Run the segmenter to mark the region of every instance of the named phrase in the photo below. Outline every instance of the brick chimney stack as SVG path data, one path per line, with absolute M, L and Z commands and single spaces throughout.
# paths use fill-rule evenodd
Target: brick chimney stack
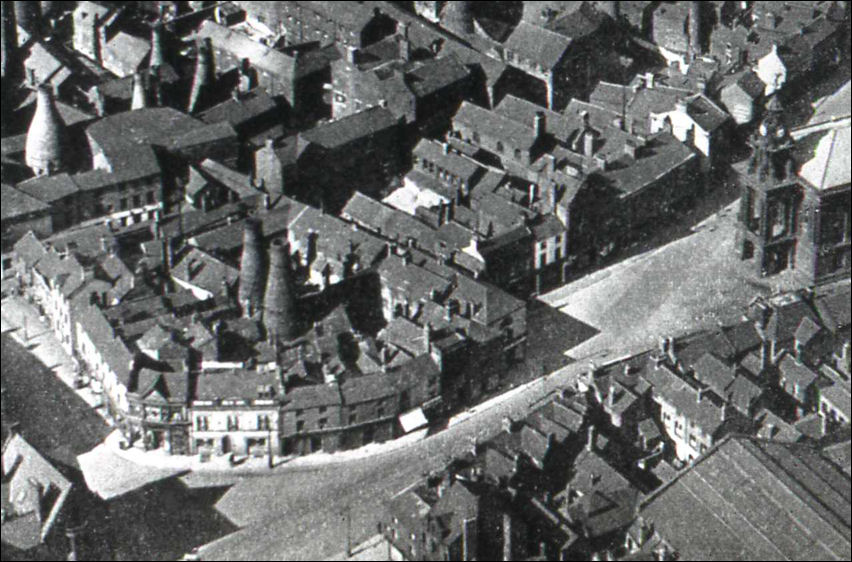
M 703 31 L 702 28 L 701 2 L 691 0 L 690 4 L 688 30 L 689 38 L 689 54 L 691 59 L 695 59 L 703 54 L 702 41 L 701 36 Z
M 535 134 L 537 139 L 541 139 L 546 133 L 546 117 L 544 111 L 538 111 L 535 115 L 534 120 L 534 124 Z
M 133 77 L 133 86 L 131 106 L 131 110 L 136 110 L 145 108 L 148 105 L 147 100 L 147 94 L 143 74 L 136 72 Z
M 239 303 L 245 317 L 251 317 L 260 309 L 262 298 L 264 266 L 261 245 L 262 237 L 260 223 L 255 219 L 249 218 L 246 222 L 244 231 L 242 255 L 241 259 L 238 297 Z
M 212 59 L 209 41 L 205 39 L 197 42 L 197 54 L 195 70 L 187 111 L 189 113 L 195 112 L 203 103 L 206 91 L 212 84 L 213 80 L 213 68 Z
M 290 259 L 290 246 L 286 238 L 273 240 L 269 254 L 270 264 L 264 300 L 264 324 L 270 338 L 280 338 L 284 340 L 290 340 L 294 338 L 297 332 L 296 317 L 295 285 L 293 280 Z
M 163 26 L 161 22 L 157 22 L 152 26 L 151 35 L 151 41 L 149 66 L 150 68 L 161 67 L 165 61 L 163 47 L 163 40 L 162 36 Z
M 0 2 L 0 75 L 4 78 L 11 76 L 18 67 L 15 55 L 17 51 L 17 26 L 15 12 L 11 2 Z
M 43 85 L 38 88 L 36 110 L 28 130 L 25 147 L 25 161 L 28 167 L 38 176 L 49 175 L 56 173 L 62 169 L 65 149 L 65 126 L 56 108 L 51 90 Z

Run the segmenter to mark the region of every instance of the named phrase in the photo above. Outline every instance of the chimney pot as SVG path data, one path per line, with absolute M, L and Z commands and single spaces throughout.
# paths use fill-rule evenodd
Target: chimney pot
M 534 121 L 534 126 L 536 137 L 540 139 L 546 134 L 546 117 L 544 111 L 539 111 L 535 114 Z

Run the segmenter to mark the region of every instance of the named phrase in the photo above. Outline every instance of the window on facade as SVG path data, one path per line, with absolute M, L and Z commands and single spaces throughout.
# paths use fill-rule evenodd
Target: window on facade
M 320 414 L 324 413 L 327 411 L 327 407 L 325 406 L 320 406 L 318 410 Z
M 127 198 L 121 198 L 120 201 L 120 209 L 122 210 L 126 210 L 128 205 L 128 201 Z
M 501 141 L 497 141 L 496 146 L 496 151 L 500 153 L 503 153 L 504 151 L 504 146 L 502 142 Z
M 349 424 L 355 424 L 357 421 L 357 414 L 353 414 L 355 413 L 349 415 Z
M 141 204 L 141 196 L 137 194 L 133 196 L 133 203 L 134 207 L 139 207 Z
M 318 421 L 318 428 L 320 429 L 324 429 L 327 425 L 328 421 L 327 418 L 320 418 Z
M 777 238 L 785 235 L 787 230 L 787 206 L 785 202 L 781 201 L 776 201 L 770 208 L 770 234 L 772 238 Z
M 296 428 L 297 432 L 300 432 L 304 430 L 304 425 L 306 423 L 302 420 L 300 420 L 296 422 Z
M 153 191 L 148 191 L 146 194 L 146 201 L 148 204 L 152 204 L 155 202 L 155 198 L 154 193 Z
M 378 407 L 376 411 L 377 415 L 377 417 L 383 417 L 384 415 L 384 408 L 382 407 Z
M 474 142 L 479 143 L 480 141 L 480 135 L 477 133 L 479 132 L 474 131 L 472 134 L 472 138 Z

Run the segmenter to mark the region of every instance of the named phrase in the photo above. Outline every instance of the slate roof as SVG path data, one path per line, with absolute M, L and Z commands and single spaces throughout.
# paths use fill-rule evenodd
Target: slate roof
M 645 500 L 640 513 L 683 559 L 727 560 L 764 559 L 845 559 L 850 553 L 850 478 L 806 447 L 768 442 L 745 437 L 730 437 Z
M 233 286 L 239 277 L 239 271 L 201 250 L 193 248 L 173 267 L 172 276 L 214 294 L 220 294 L 223 281 Z
M 677 140 L 671 133 L 662 132 L 650 139 L 645 149 L 645 154 L 635 160 L 626 155 L 617 160 L 604 171 L 595 172 L 605 178 L 620 192 L 622 197 L 629 197 L 639 192 L 655 180 L 697 158 L 694 152 Z
M 255 400 L 259 398 L 259 391 L 265 391 L 270 385 L 275 393 L 279 390 L 277 374 L 273 372 L 264 372 L 253 370 L 230 370 L 217 372 L 206 372 L 196 377 L 195 388 L 195 400 L 202 400 L 232 399 Z
M 300 138 L 308 142 L 313 143 L 327 149 L 340 148 L 375 134 L 398 126 L 399 122 L 388 109 L 380 107 L 374 107 L 329 123 L 322 124 L 299 134 Z
M 53 49 L 38 41 L 31 47 L 29 56 L 24 62 L 25 67 L 34 71 L 35 78 L 37 83 L 45 83 L 55 87 L 59 87 L 74 74 L 72 72 L 52 51 Z
M 849 326 L 852 321 L 852 302 L 848 290 L 821 296 L 816 299 L 815 306 L 823 323 L 830 331 L 835 332 Z
M 14 434 L 3 445 L 2 456 L 4 497 L 3 508 L 8 517 L 4 519 L 2 526 L 2 538 L 5 551 L 7 543 L 26 551 L 37 546 L 50 534 L 57 517 L 64 506 L 73 484 L 66 478 L 38 451 L 19 434 Z M 35 518 L 30 520 L 35 524 L 20 525 L 16 523 L 34 514 Z M 5 504 L 7 499 L 12 499 L 14 510 Z M 20 509 L 26 513 L 12 513 Z M 32 490 L 33 485 L 38 486 L 39 490 Z
M 459 123 L 486 136 L 498 139 L 511 139 L 513 146 L 528 150 L 534 145 L 537 139 L 532 124 L 524 125 L 493 111 L 487 110 L 464 100 L 453 118 L 454 123 Z
M 795 397 L 798 399 L 802 399 L 807 388 L 816 382 L 818 375 L 808 367 L 802 363 L 797 362 L 793 356 L 785 353 L 784 357 L 778 362 L 778 368 L 782 376 L 787 382 L 784 386 L 798 387 L 801 394 Z
M 441 143 L 428 139 L 422 139 L 413 150 L 413 155 L 418 157 L 427 159 L 456 176 L 468 181 L 472 179 L 474 175 L 482 169 L 475 161 L 460 155 L 452 151 L 445 154 Z
M 231 169 L 224 165 L 212 159 L 206 159 L 199 165 L 199 170 L 205 175 L 219 183 L 243 199 L 252 197 L 260 194 L 259 190 L 252 186 L 250 177 Z
M 641 374 L 653 387 L 653 396 L 655 401 L 662 401 L 672 406 L 698 427 L 706 434 L 712 435 L 723 425 L 722 412 L 724 405 L 716 405 L 708 396 L 699 402 L 697 398 L 698 390 L 685 380 L 673 373 L 665 365 L 659 368 L 649 365 Z
M 516 57 L 521 57 L 525 64 L 537 65 L 549 70 L 553 69 L 562 59 L 572 42 L 570 37 L 521 21 L 504 43 L 504 50 L 514 52 Z M 511 65 L 515 61 L 507 58 Z
M 285 397 L 286 402 L 282 409 L 286 411 L 324 406 L 339 406 L 342 400 L 340 393 L 336 385 L 317 384 L 313 385 L 296 387 L 288 391 Z
M 823 134 L 817 145 L 812 158 L 805 163 L 800 169 L 799 176 L 818 190 L 828 190 L 845 185 L 848 186 L 852 177 L 852 165 L 849 158 L 844 157 L 852 151 L 852 128 L 848 124 L 843 127 L 831 130 Z
M 405 74 L 405 82 L 409 89 L 419 98 L 423 98 L 469 78 L 471 73 L 453 54 L 424 61 L 409 70 Z
M 5 221 L 38 213 L 46 213 L 50 209 L 49 205 L 34 197 L 9 185 L 3 184 L 0 187 L 2 195 L 2 220 Z
M 721 87 L 721 90 L 736 88 L 740 89 L 744 93 L 753 100 L 763 95 L 765 89 L 765 85 L 754 71 L 749 69 L 736 74 L 731 77 L 724 77 Z
M 198 114 L 198 118 L 208 124 L 223 122 L 229 122 L 236 130 L 249 124 L 254 120 L 264 117 L 275 119 L 278 106 L 263 88 L 256 88 L 242 95 L 237 99 L 231 98 Z
M 127 76 L 134 73 L 139 69 L 150 51 L 150 44 L 148 40 L 135 37 L 120 30 L 116 35 L 107 41 L 103 56 L 108 70 L 120 76 Z
M 394 396 L 396 395 L 398 391 L 394 383 L 394 379 L 384 373 L 378 373 L 378 374 L 354 377 L 348 379 L 340 385 L 340 391 L 342 395 L 344 404 L 355 404 L 375 401 Z
M 15 187 L 20 191 L 34 198 L 47 203 L 55 202 L 63 198 L 77 193 L 79 189 L 75 182 L 67 173 L 61 173 L 56 175 L 35 177 L 20 183 Z

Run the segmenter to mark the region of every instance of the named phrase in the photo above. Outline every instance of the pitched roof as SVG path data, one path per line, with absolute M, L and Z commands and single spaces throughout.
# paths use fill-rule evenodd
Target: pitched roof
M 56 175 L 35 177 L 20 183 L 16 186 L 18 190 L 46 203 L 57 201 L 62 198 L 76 193 L 80 190 L 77 185 L 67 173 L 63 173 Z
M 705 433 L 712 436 L 724 423 L 722 414 L 724 407 L 723 403 L 718 405 L 708 397 L 698 401 L 698 389 L 673 372 L 665 365 L 658 367 L 650 365 L 641 374 L 653 387 L 654 401 L 662 401 L 671 405 Z
M 360 112 L 329 123 L 322 124 L 299 134 L 301 139 L 329 149 L 342 147 L 379 132 L 397 127 L 400 123 L 388 109 L 381 107 L 372 107 Z
M 818 143 L 812 158 L 801 167 L 798 175 L 819 190 L 826 190 L 845 185 L 849 185 L 852 174 L 852 165 L 849 158 L 844 156 L 849 154 L 852 149 L 852 127 L 848 125 L 840 128 L 832 129 L 824 134 Z
M 218 162 L 208 158 L 201 163 L 199 168 L 202 173 L 225 187 L 243 199 L 259 195 L 261 193 L 252 185 L 250 176 L 237 172 Z
M 743 437 L 730 437 L 644 501 L 640 514 L 683 559 L 737 560 L 752 559 L 847 559 L 850 549 L 850 478 L 807 447 L 774 443 Z
M 819 296 L 816 300 L 815 306 L 823 323 L 830 331 L 835 332 L 849 326 L 852 321 L 852 302 L 850 299 L 849 289 L 832 294 Z
M 722 90 L 735 88 L 739 89 L 752 99 L 756 99 L 764 93 L 765 85 L 754 71 L 747 69 L 730 77 L 726 77 L 723 81 Z
M 253 40 L 247 35 L 216 23 L 211 20 L 204 20 L 197 33 L 198 38 L 210 39 L 214 47 L 231 53 L 237 60 L 248 59 L 252 66 L 263 72 L 267 72 L 276 77 L 287 79 L 292 79 L 296 69 L 296 63 L 294 57 Z
M 470 72 L 453 54 L 424 61 L 409 70 L 405 73 L 405 82 L 408 87 L 416 96 L 423 98 L 470 77 Z
M 256 88 L 235 99 L 231 98 L 200 113 L 197 118 L 209 124 L 225 121 L 229 123 L 236 129 L 249 124 L 254 120 L 264 117 L 274 118 L 275 114 L 278 110 L 278 106 L 263 88 Z
M 103 56 L 104 66 L 113 73 L 121 77 L 130 75 L 139 70 L 150 50 L 150 41 L 132 36 L 120 30 L 116 35 L 107 41 Z
M 504 43 L 504 50 L 512 51 L 525 62 L 541 67 L 545 70 L 551 70 L 559 63 L 572 42 L 570 37 L 521 21 Z M 514 60 L 507 57 L 510 63 Z
M 195 400 L 237 399 L 248 400 L 256 400 L 271 387 L 274 393 L 278 391 L 278 380 L 277 375 L 274 371 L 242 370 L 230 370 L 217 372 L 206 372 L 196 378 L 195 387 Z
M 18 513 L 7 512 L 8 519 L 4 518 L 2 529 L 4 549 L 7 543 L 27 551 L 43 542 L 50 532 L 71 491 L 72 483 L 66 478 L 40 453 L 19 434 L 15 434 L 4 443 L 2 452 L 3 480 L 4 489 L 8 485 L 8 494 L 14 503 L 13 511 L 24 510 Z M 14 523 L 16 519 L 35 512 L 37 524 L 33 526 L 17 527 Z M 8 506 L 3 505 L 5 513 Z
M 6 184 L 0 185 L 2 191 L 2 206 L 2 221 L 11 220 L 18 217 L 25 217 L 32 214 L 45 212 L 50 209 L 49 205 L 38 199 L 24 192 Z
M 356 404 L 378 400 L 396 395 L 397 391 L 394 383 L 394 379 L 383 373 L 350 378 L 340 385 L 340 391 L 343 397 L 343 404 Z
M 499 139 L 510 139 L 513 146 L 529 150 L 537 140 L 531 121 L 528 125 L 521 124 L 494 111 L 487 110 L 464 100 L 454 116 L 453 121 L 464 125 L 487 136 Z

